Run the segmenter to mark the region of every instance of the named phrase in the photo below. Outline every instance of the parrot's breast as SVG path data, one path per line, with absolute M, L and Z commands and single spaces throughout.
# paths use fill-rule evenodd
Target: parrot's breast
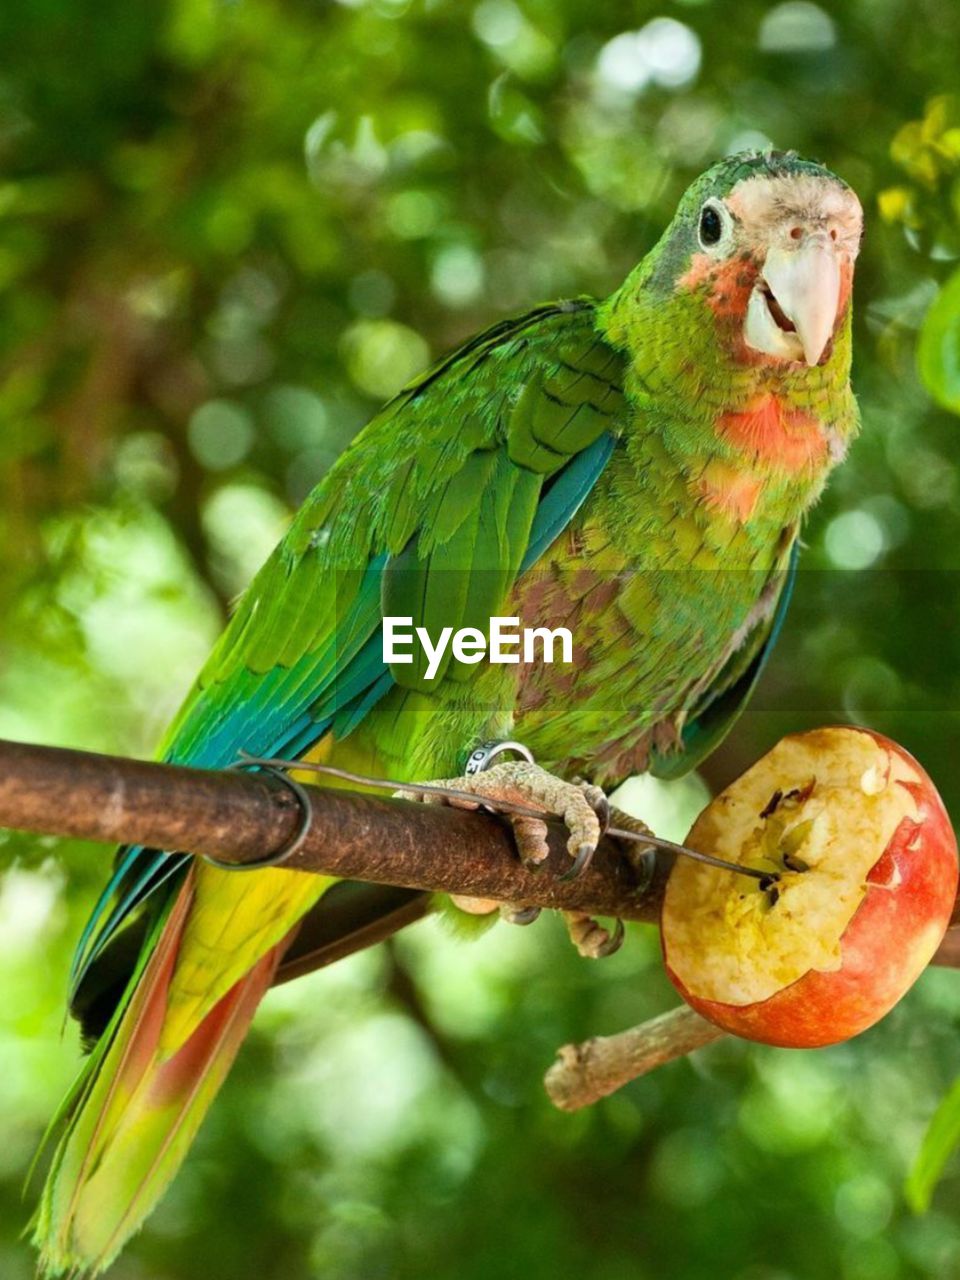
M 730 656 L 731 648 L 765 605 L 772 573 L 782 562 L 792 531 L 775 513 L 753 525 L 745 519 L 759 502 L 756 486 L 728 477 L 726 503 L 691 502 L 687 477 L 669 473 L 655 486 L 644 485 L 631 505 L 632 468 L 625 462 L 606 474 L 580 517 L 516 586 L 509 608 L 525 626 L 566 627 L 573 637 L 573 663 L 534 663 L 521 668 L 513 733 L 533 750 L 538 760 L 562 775 L 584 770 L 601 785 L 646 769 L 651 748 L 667 749 L 676 744 L 687 710 Z M 707 463 L 700 471 L 717 479 L 717 468 Z

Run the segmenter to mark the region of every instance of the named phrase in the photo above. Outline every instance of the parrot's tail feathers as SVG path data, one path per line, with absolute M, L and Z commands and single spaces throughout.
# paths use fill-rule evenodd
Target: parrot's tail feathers
M 155 1205 L 176 1172 L 231 1065 L 259 1003 L 269 986 L 286 941 L 269 951 L 216 1004 L 177 1052 L 163 1058 L 159 1048 L 171 978 L 193 890 L 188 880 L 163 923 L 150 958 L 131 984 L 131 993 L 94 1052 L 83 1087 L 77 1093 L 75 1107 L 53 1159 L 36 1220 L 35 1240 L 41 1251 L 41 1267 L 46 1275 L 95 1274 L 105 1269 Z

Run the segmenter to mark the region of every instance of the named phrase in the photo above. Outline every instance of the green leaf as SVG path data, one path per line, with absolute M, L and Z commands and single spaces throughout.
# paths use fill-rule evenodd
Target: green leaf
M 958 1078 L 939 1105 L 932 1118 L 925 1134 L 917 1157 L 907 1179 L 904 1190 L 908 1202 L 913 1210 L 918 1213 L 925 1212 L 929 1206 L 932 1195 L 948 1158 L 960 1142 L 960 1078 Z
M 960 415 L 960 271 L 956 271 L 947 281 L 929 309 L 921 329 L 918 351 L 918 366 L 921 378 L 933 398 L 945 408 Z

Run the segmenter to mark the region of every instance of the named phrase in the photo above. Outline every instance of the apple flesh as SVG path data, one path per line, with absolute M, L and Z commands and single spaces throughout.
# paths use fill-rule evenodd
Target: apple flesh
M 686 1002 L 711 1022 L 742 1037 L 784 1047 L 815 1047 L 843 1041 L 873 1025 L 895 1005 L 929 963 L 949 924 L 958 888 L 957 845 L 948 815 L 930 778 L 904 749 L 877 733 L 852 727 L 830 727 L 787 737 L 707 806 L 685 841 L 693 849 L 768 872 L 760 881 L 680 857 L 669 874 L 662 911 L 661 932 L 666 971 Z

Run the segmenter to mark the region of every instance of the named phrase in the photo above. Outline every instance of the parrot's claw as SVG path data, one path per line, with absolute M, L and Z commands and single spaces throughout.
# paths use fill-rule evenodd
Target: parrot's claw
M 422 784 L 429 787 L 447 788 L 475 796 L 475 801 L 455 796 L 448 797 L 436 792 L 418 791 L 416 784 L 395 794 L 427 803 L 448 803 L 456 807 L 479 808 L 487 801 L 493 806 L 498 802 L 520 805 L 541 810 L 546 818 L 523 815 L 505 815 L 511 822 L 520 858 L 528 870 L 540 866 L 549 853 L 546 816 L 555 815 L 561 818 L 569 833 L 567 847 L 573 862 L 563 878 L 568 879 L 581 874 L 589 864 L 608 820 L 609 806 L 601 789 L 590 784 L 559 779 L 534 763 L 522 760 L 494 765 L 483 771 L 460 778 Z
M 585 842 L 580 847 L 570 868 L 558 878 L 563 882 L 569 882 L 578 879 L 591 863 L 596 848 Z
M 541 908 L 536 906 L 521 906 L 513 904 L 505 903 L 500 905 L 500 916 L 505 922 L 519 926 L 526 926 L 535 922 L 541 914 Z
M 610 805 L 609 812 L 608 828 L 616 828 L 643 836 L 653 836 L 653 831 L 647 824 L 640 819 Z M 645 848 L 632 840 L 631 843 L 638 848 Z M 645 846 L 646 850 L 653 850 L 653 844 Z
M 624 926 L 621 920 L 617 919 L 612 933 L 586 913 L 579 911 L 565 911 L 563 914 L 570 938 L 580 955 L 586 958 L 597 959 L 604 958 L 613 954 L 620 949 L 624 938 Z
M 451 900 L 457 908 L 467 914 L 483 916 L 491 914 L 499 909 L 500 903 L 495 900 L 466 895 L 450 894 Z

